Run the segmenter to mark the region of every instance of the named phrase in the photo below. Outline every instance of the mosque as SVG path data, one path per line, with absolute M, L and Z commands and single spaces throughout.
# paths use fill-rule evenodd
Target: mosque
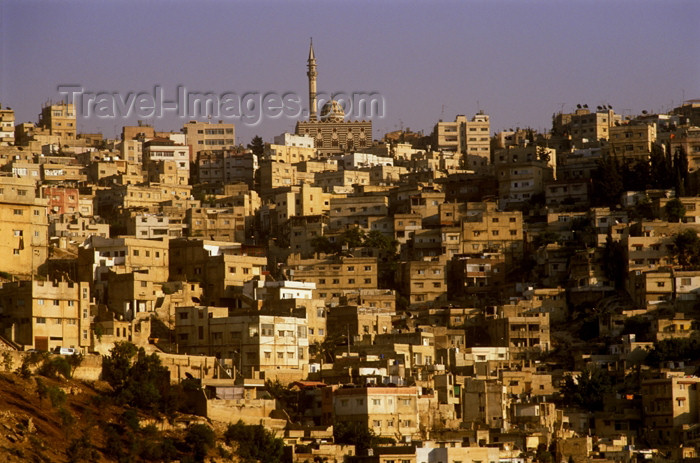
M 320 112 L 320 116 L 317 119 L 317 102 L 316 81 L 317 77 L 316 62 L 312 41 L 309 52 L 307 77 L 309 81 L 309 120 L 296 122 L 296 135 L 307 135 L 314 138 L 315 146 L 320 156 L 324 157 L 335 154 L 358 151 L 370 146 L 372 142 L 372 121 L 358 121 L 345 120 L 346 115 L 342 106 L 338 101 L 332 100 L 324 104 Z

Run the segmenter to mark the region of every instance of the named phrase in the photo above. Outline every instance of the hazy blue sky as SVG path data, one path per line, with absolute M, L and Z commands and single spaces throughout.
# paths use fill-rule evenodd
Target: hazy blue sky
M 0 4 L 0 104 L 16 109 L 17 122 L 36 121 L 43 102 L 60 100 L 57 85 L 78 84 L 87 91 L 117 93 L 126 99 L 129 92 L 152 92 L 159 84 L 166 100 L 174 100 L 179 84 L 189 91 L 242 94 L 249 92 L 297 93 L 307 103 L 306 61 L 309 37 L 313 36 L 318 65 L 319 91 L 379 92 L 386 102 L 384 118 L 374 118 L 374 138 L 401 126 L 430 132 L 437 119 L 453 120 L 456 114 L 474 115 L 480 108 L 491 116 L 492 131 L 513 127 L 549 128 L 553 112 L 574 110 L 576 103 L 611 104 L 618 112 L 665 111 L 687 99 L 700 98 L 700 1 L 524 1 L 456 1 L 444 2 L 388 1 L 319 2 L 127 1 L 120 2 L 3 0 Z M 258 126 L 249 127 L 233 118 L 241 142 L 246 143 L 258 132 L 267 140 L 284 131 L 293 131 L 295 120 L 264 118 Z M 134 124 L 137 117 L 109 119 L 79 117 L 79 128 L 86 132 L 99 130 L 111 137 L 123 124 Z M 172 114 L 148 120 L 159 130 L 178 130 L 184 122 Z

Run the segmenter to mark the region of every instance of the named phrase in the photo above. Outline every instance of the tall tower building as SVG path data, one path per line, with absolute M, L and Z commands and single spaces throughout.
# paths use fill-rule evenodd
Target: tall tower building
M 317 121 L 316 115 L 317 107 L 316 95 L 317 93 L 316 80 L 317 76 L 315 55 L 313 48 L 313 42 L 311 39 L 308 61 L 308 69 L 307 74 L 309 82 L 309 110 L 310 112 L 309 121 Z
M 372 121 L 346 120 L 346 115 L 342 106 L 338 101 L 332 100 L 325 103 L 321 109 L 319 116 L 317 118 L 317 77 L 316 60 L 312 42 L 311 42 L 307 64 L 307 74 L 309 82 L 309 121 L 297 121 L 296 134 L 309 136 L 314 139 L 314 146 L 319 156 L 325 156 L 360 150 L 370 146 L 372 142 Z

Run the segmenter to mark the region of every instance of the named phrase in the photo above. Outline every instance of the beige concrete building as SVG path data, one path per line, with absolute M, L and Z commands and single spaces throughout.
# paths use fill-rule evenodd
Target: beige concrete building
M 414 387 L 364 387 L 360 388 L 340 388 L 333 391 L 333 420 L 328 420 L 329 424 L 340 421 L 356 423 L 365 425 L 380 437 L 388 437 L 403 440 L 403 436 L 417 436 L 419 431 L 418 406 L 418 390 Z
M 610 139 L 610 131 L 617 123 L 621 122 L 621 115 L 617 114 L 611 109 L 602 109 L 599 107 L 597 111 L 592 113 L 586 108 L 578 109 L 571 117 L 569 125 L 569 132 L 571 140 L 575 147 L 582 147 L 585 143 L 592 142 L 598 142 Z
M 48 222 L 47 209 L 48 203 L 46 199 L 38 197 L 34 180 L 0 175 L 0 223 L 4 226 L 0 227 L 0 270 L 11 274 L 34 275 L 45 262 L 48 257 Z
M 314 146 L 314 139 L 310 137 L 297 137 L 295 138 L 308 139 L 310 142 L 310 147 L 305 143 L 297 145 L 275 144 L 266 144 L 263 159 L 267 161 L 277 162 L 281 162 L 289 164 L 300 162 L 308 161 L 316 159 L 316 149 Z
M 173 281 L 194 281 L 202 283 L 204 294 L 202 302 L 207 304 L 226 305 L 234 307 L 241 307 L 242 288 L 245 282 L 262 276 L 266 270 L 267 259 L 258 248 L 249 248 L 238 243 L 186 238 L 170 239 L 170 276 Z
M 610 130 L 609 151 L 611 155 L 618 159 L 630 161 L 644 161 L 648 160 L 652 148 L 652 144 L 656 141 L 657 136 L 656 125 L 648 124 L 641 122 L 632 122 L 627 124 L 612 127 Z
M 549 313 L 518 314 L 508 315 L 503 313 L 495 318 L 490 318 L 486 320 L 485 328 L 491 339 L 492 345 L 499 346 L 509 347 L 511 352 L 540 351 L 547 352 L 551 347 L 550 336 Z
M 504 212 L 498 211 L 494 203 L 469 203 L 467 208 L 474 212 L 463 220 L 461 226 L 461 254 L 467 254 L 481 252 L 501 252 L 505 257 L 507 265 L 520 257 L 523 251 L 523 220 L 521 211 Z
M 320 187 L 326 192 L 333 193 L 352 193 L 354 185 L 370 185 L 370 173 L 366 171 L 350 170 L 342 170 L 338 171 L 326 171 L 314 173 L 313 180 L 314 185 Z
M 285 273 L 289 279 L 316 283 L 318 297 L 329 302 L 338 300 L 344 292 L 357 290 L 377 288 L 378 266 L 377 257 L 348 257 L 324 255 L 311 259 L 302 259 L 298 254 L 290 254 L 284 267 Z
M 91 235 L 78 249 L 78 275 L 81 280 L 90 282 L 92 293 L 99 302 L 106 302 L 110 290 L 109 277 L 109 272 L 129 273 L 138 272 L 141 280 L 154 283 L 168 281 L 169 248 L 167 238 L 155 239 L 142 239 L 130 237 L 106 238 Z
M 177 307 L 176 312 L 176 334 L 179 353 L 211 355 L 223 360 L 227 359 L 232 367 L 246 378 L 275 379 L 278 370 L 292 371 L 300 379 L 306 377 L 308 370 L 308 347 L 307 320 L 303 318 L 257 314 L 229 315 L 229 308 L 225 307 Z
M 433 303 L 446 300 L 447 296 L 447 273 L 446 269 L 447 259 L 444 255 L 438 258 L 421 260 L 422 261 L 413 260 L 401 263 L 399 268 L 398 277 L 398 282 L 402 287 L 403 294 L 408 300 L 410 304 L 422 304 Z
M 170 161 L 174 162 L 173 170 L 176 174 L 175 181 L 169 184 L 186 185 L 189 183 L 190 171 L 190 150 L 188 146 L 184 145 L 180 145 L 168 139 L 160 138 L 155 138 L 148 141 L 143 144 L 142 161 L 145 169 L 149 171 L 149 165 Z
M 190 236 L 199 237 L 214 241 L 245 242 L 252 232 L 254 217 L 244 215 L 244 208 L 240 207 L 199 207 L 197 208 L 189 208 L 185 214 L 185 223 Z
M 61 141 L 68 141 L 76 138 L 77 134 L 77 129 L 75 108 L 73 104 L 60 103 L 55 105 L 51 104 L 43 105 L 39 118 L 38 127 L 48 130 L 50 135 L 60 137 Z
M 27 349 L 32 348 L 46 351 L 59 347 L 73 347 L 86 354 L 90 344 L 90 324 L 91 320 L 90 307 L 91 300 L 88 282 L 51 281 L 37 280 L 33 279 L 6 283 L 0 289 L 0 302 L 4 316 L 0 324 L 3 336 Z
M 15 142 L 15 117 L 14 110 L 0 106 L 0 146 L 12 146 Z
M 507 388 L 499 380 L 465 378 L 464 388 L 462 394 L 463 413 L 462 415 L 464 423 L 471 423 L 485 425 L 491 428 L 507 430 L 509 426 L 508 417 L 508 403 Z
M 385 218 L 388 214 L 388 200 L 386 196 L 382 195 L 355 195 L 346 197 L 338 196 L 330 196 L 330 221 L 329 225 L 331 230 L 342 230 L 350 228 L 358 227 L 362 229 L 366 232 L 370 232 L 372 223 L 378 219 Z
M 204 150 L 232 150 L 236 148 L 235 137 L 235 128 L 234 124 L 219 122 L 215 124 L 208 122 L 190 121 L 184 124 L 181 130 L 186 135 L 186 143 L 190 148 L 190 156 L 189 161 L 193 162 L 197 159 L 197 155 Z
M 491 156 L 490 143 L 490 117 L 481 111 L 469 120 L 463 115 L 458 115 L 454 122 L 438 122 L 433 131 L 433 150 L 452 151 L 462 156 L 462 166 L 468 170 L 483 171 L 490 163 Z
M 673 376 L 669 375 L 664 378 L 644 380 L 641 386 L 641 392 L 644 411 L 644 424 L 645 436 L 652 445 L 677 445 L 683 442 L 682 431 L 686 427 L 697 423 L 699 418 L 698 401 L 698 385 L 700 378 L 693 376 Z

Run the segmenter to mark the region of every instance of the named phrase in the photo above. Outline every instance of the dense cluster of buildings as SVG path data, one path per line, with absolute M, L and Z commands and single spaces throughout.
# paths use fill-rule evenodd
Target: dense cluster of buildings
M 399 136 L 373 140 L 371 121 L 347 121 L 341 104 L 331 100 L 316 114 L 316 59 L 311 48 L 308 63 L 310 118 L 297 124 L 296 132 L 247 149 L 236 144 L 234 124 L 191 121 L 178 132 L 158 132 L 146 123 L 124 128 L 118 141 L 78 132 L 75 108 L 68 102 L 43 106 L 38 123 L 16 123 L 12 109 L 0 109 L 0 338 L 7 348 L 49 350 L 63 346 L 103 355 L 118 341 L 129 341 L 156 352 L 210 357 L 212 368 L 200 371 L 211 417 L 240 417 L 278 428 L 292 448 L 293 461 L 442 462 L 526 462 L 550 453 L 559 461 L 632 461 L 648 457 L 670 462 L 693 458 L 700 443 L 700 388 L 696 361 L 666 361 L 652 365 L 645 359 L 663 340 L 696 339 L 700 297 L 700 198 L 700 102 L 691 100 L 668 114 L 622 117 L 608 105 L 555 115 L 548 134 L 520 128 L 494 133 L 484 112 L 436 124 L 431 135 L 406 142 Z M 610 159 L 630 169 L 648 164 L 656 152 L 676 174 L 676 187 L 624 189 L 612 204 L 602 204 L 596 178 Z M 617 380 L 597 410 L 570 401 L 565 388 L 595 369 Z M 393 442 L 362 456 L 351 446 L 332 442 L 331 425 L 358 424 Z M 282 410 L 265 396 L 265 381 L 276 381 L 296 392 L 297 408 Z

